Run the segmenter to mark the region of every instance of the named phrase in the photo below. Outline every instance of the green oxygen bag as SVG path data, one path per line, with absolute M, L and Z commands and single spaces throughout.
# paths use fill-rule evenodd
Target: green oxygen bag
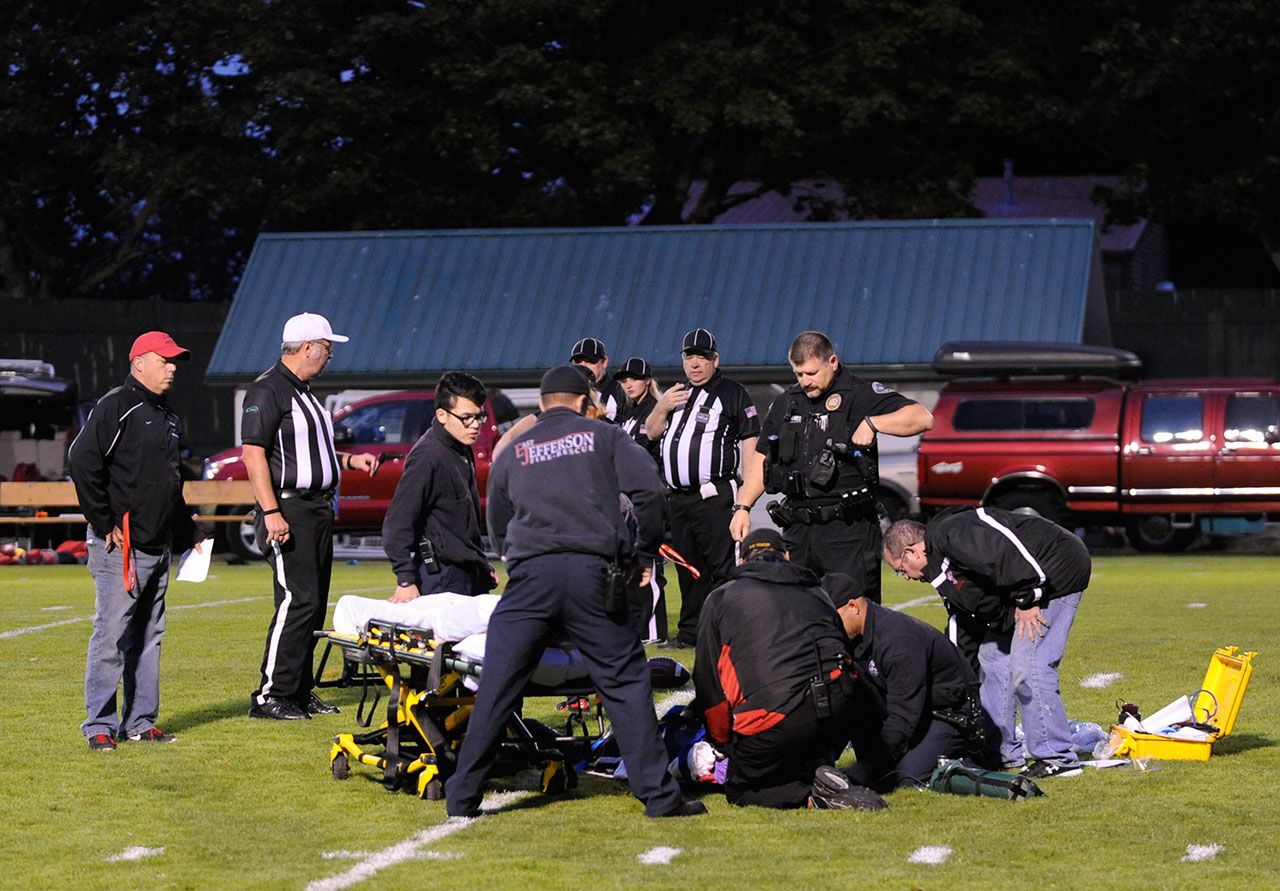
M 942 758 L 930 777 L 929 788 L 935 792 L 963 795 L 975 795 L 1013 801 L 1020 801 L 1045 794 L 1030 778 L 1009 772 L 984 770 L 967 766 L 960 761 Z

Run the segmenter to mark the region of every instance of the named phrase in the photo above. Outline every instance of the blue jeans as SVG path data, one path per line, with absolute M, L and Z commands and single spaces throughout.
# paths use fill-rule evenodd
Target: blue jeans
M 159 672 L 161 639 L 165 630 L 165 596 L 168 582 L 169 554 L 151 555 L 135 552 L 132 558 L 138 586 L 134 593 L 125 592 L 122 575 L 123 554 L 118 547 L 107 554 L 104 543 L 90 537 L 88 567 L 95 584 L 95 610 L 93 630 L 88 647 L 85 680 L 85 704 L 88 717 L 81 727 L 86 738 L 105 733 L 117 738 L 130 734 L 143 733 L 155 726 L 159 706 Z M 117 688 L 123 684 L 123 708 L 117 715 Z
M 1069 765 L 1078 763 L 1066 714 L 1060 694 L 1058 670 L 1081 598 L 1081 592 L 1051 600 L 1041 610 L 1050 625 L 1045 634 L 1033 642 L 1017 637 L 1016 630 L 1010 634 L 988 633 L 979 648 L 981 675 L 980 700 L 988 718 L 988 747 L 1006 767 L 1020 767 L 1028 756 L 1034 760 Z M 1025 740 L 1016 740 L 1016 717 L 1020 711 Z

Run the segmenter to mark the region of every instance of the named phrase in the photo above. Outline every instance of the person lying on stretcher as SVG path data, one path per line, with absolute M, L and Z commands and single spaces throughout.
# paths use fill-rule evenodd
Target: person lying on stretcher
M 468 596 L 453 593 L 441 593 L 421 596 L 402 604 L 382 599 L 345 595 L 338 600 L 334 614 L 334 631 L 341 634 L 358 635 L 372 619 L 431 630 L 436 641 L 450 642 L 454 652 L 480 664 L 483 660 L 489 619 L 499 599 L 497 595 Z M 530 681 L 538 686 L 553 687 L 587 677 L 587 671 L 580 652 L 567 644 L 564 648 L 548 647 Z M 477 683 L 475 679 L 469 678 L 464 682 L 473 689 Z

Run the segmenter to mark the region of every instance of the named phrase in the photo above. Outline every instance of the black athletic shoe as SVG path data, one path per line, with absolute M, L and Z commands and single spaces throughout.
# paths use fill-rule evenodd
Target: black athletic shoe
M 254 718 L 280 720 L 309 720 L 311 716 L 294 702 L 284 699 L 269 697 L 265 703 L 260 704 L 256 703 L 252 704 L 248 712 L 249 717 Z
M 887 808 L 888 804 L 882 797 L 869 788 L 852 784 L 847 776 L 835 767 L 823 765 L 819 767 L 815 773 L 814 781 L 811 792 L 813 807 L 817 809 L 847 809 L 878 810 Z
M 677 808 L 671 811 L 665 813 L 650 815 L 655 818 L 678 817 L 696 816 L 706 814 L 707 810 L 705 804 L 698 800 L 683 800 Z
M 165 732 L 157 727 L 152 727 L 146 731 L 129 733 L 127 737 L 130 741 L 135 741 L 161 743 L 170 743 L 176 741 L 176 736 Z
M 312 692 L 304 701 L 297 701 L 296 704 L 309 715 L 331 715 L 340 713 L 340 708 L 334 705 L 325 702 Z
M 657 645 L 657 648 L 661 650 L 678 650 L 695 649 L 696 643 L 687 642 L 676 638 Z
M 100 733 L 88 738 L 88 746 L 91 750 L 100 751 L 114 751 L 117 747 L 117 742 L 110 734 Z
M 1043 761 L 1038 761 L 1021 772 L 1021 776 L 1034 780 L 1039 780 L 1056 777 L 1064 777 L 1077 776 L 1083 774 L 1083 769 L 1079 763 L 1068 765 L 1055 762 Z

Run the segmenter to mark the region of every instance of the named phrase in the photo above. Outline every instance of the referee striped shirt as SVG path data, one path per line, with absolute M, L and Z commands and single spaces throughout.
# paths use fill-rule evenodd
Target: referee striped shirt
M 668 485 L 677 489 L 697 488 L 706 483 L 736 478 L 740 459 L 738 443 L 742 440 L 758 436 L 760 427 L 756 409 L 742 384 L 723 377 L 717 371 L 705 385 L 692 387 L 687 403 L 671 412 L 661 442 L 661 472 Z
M 334 444 L 334 433 L 330 414 L 313 395 L 308 384 L 297 377 L 282 363 L 278 363 L 254 381 L 246 393 L 242 413 L 242 444 L 260 446 L 267 452 L 273 488 L 318 491 L 335 488 L 340 478 L 340 467 Z

